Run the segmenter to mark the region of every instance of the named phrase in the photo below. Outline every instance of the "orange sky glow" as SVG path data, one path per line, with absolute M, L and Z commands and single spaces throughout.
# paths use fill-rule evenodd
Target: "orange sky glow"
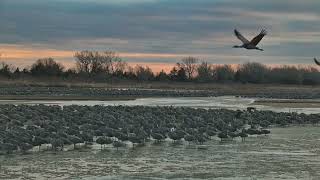
M 72 61 L 75 51 L 56 50 L 52 49 L 36 49 L 7 45 L 0 49 L 1 56 L 1 60 L 9 63 L 15 66 L 22 67 L 28 67 L 38 59 L 41 58 L 51 57 L 57 59 L 57 61 L 61 63 L 68 68 L 76 66 L 74 61 Z M 167 54 L 145 53 L 118 53 L 119 56 L 123 58 L 181 58 L 187 56 L 182 54 Z M 139 65 L 148 66 L 156 72 L 160 72 L 162 70 L 169 72 L 175 64 L 175 62 L 171 63 L 146 62 L 145 62 L 128 62 L 128 64 L 132 66 Z
M 55 59 L 59 62 L 63 64 L 66 68 L 70 68 L 75 67 L 75 61 L 73 61 L 73 58 L 75 51 L 59 50 L 53 49 L 31 48 L 26 47 L 22 46 L 12 45 L 2 45 L 0 51 L 1 57 L 0 61 L 4 61 L 14 66 L 21 67 L 28 67 L 38 59 L 41 58 L 51 57 Z M 128 64 L 133 67 L 137 65 L 147 66 L 151 68 L 155 72 L 157 73 L 164 69 L 165 72 L 169 72 L 175 66 L 176 62 L 180 59 L 184 57 L 191 56 L 200 57 L 199 55 L 182 54 L 150 53 L 131 53 L 121 52 L 117 54 L 122 58 L 129 59 L 131 58 L 137 60 L 133 62 L 129 61 Z M 164 63 L 160 62 L 143 62 L 139 61 L 139 58 L 173 58 L 178 60 L 173 62 Z M 230 64 L 235 70 L 238 66 L 238 64 L 234 63 L 235 64 Z M 280 66 L 277 64 L 268 64 L 268 66 L 273 67 Z M 297 66 L 303 66 L 302 64 Z M 205 56 L 207 55 L 202 55 L 202 57 Z

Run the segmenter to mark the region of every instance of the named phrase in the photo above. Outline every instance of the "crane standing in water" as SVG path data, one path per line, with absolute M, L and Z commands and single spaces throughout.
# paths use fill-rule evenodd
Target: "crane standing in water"
M 267 33 L 267 31 L 263 29 L 260 33 L 260 34 L 255 37 L 250 41 L 245 38 L 236 28 L 234 31 L 235 35 L 238 39 L 242 41 L 243 44 L 239 46 L 237 45 L 232 47 L 237 48 L 243 48 L 247 49 L 251 50 L 249 49 L 254 49 L 262 51 L 264 50 L 258 47 L 257 46 L 262 39 Z

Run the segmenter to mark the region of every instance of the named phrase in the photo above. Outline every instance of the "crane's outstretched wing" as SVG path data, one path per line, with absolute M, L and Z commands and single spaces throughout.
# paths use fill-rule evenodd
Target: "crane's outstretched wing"
M 263 29 L 260 33 L 260 34 L 253 38 L 250 43 L 256 46 L 257 44 L 258 46 L 258 44 L 267 33 L 267 31 Z
M 315 58 L 314 57 L 314 62 L 318 65 L 320 66 L 320 62 Z
M 234 31 L 235 35 L 238 39 L 242 41 L 243 44 L 247 44 L 250 43 L 245 37 L 241 35 L 239 31 L 236 29 Z

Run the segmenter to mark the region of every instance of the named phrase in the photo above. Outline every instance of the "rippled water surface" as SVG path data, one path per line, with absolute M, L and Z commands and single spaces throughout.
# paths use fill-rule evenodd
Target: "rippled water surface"
M 138 179 L 257 179 L 320 179 L 320 127 L 292 127 L 288 128 L 274 128 L 270 136 L 250 137 L 243 143 L 238 139 L 232 142 L 220 143 L 218 139 L 214 139 L 201 146 L 186 143 L 174 144 L 169 140 L 158 145 L 150 142 L 145 146 L 133 148 L 128 147 L 117 150 L 111 147 L 107 147 L 104 151 L 100 151 L 100 146 L 95 146 L 91 149 L 55 153 L 51 152 L 44 152 L 22 155 L 0 156 L 1 167 L 0 170 L 0 179 L 28 179 L 32 178 L 43 179 Z
M 166 98 L 140 98 L 135 100 L 125 101 L 63 101 L 43 101 L 21 100 L 15 100 L 11 101 L 5 100 L 0 100 L 0 104 L 35 104 L 58 105 L 111 105 L 124 105 L 133 106 L 137 105 L 150 106 L 182 106 L 186 107 L 209 108 L 215 108 L 238 109 L 244 109 L 249 106 L 253 106 L 260 110 L 269 110 L 279 112 L 294 112 L 311 114 L 312 113 L 320 113 L 320 108 L 298 108 L 276 107 L 259 105 L 255 105 L 251 104 L 256 100 L 253 98 L 244 98 L 229 96 L 222 96 L 218 97 L 188 97 Z

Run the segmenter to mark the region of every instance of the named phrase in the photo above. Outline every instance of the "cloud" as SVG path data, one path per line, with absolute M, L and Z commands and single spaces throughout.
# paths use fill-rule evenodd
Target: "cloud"
M 264 55 L 259 53 L 255 51 L 246 51 L 246 54 L 240 53 L 243 50 L 236 50 L 236 52 L 232 54 L 221 53 L 209 54 L 176 54 L 154 53 L 138 53 L 118 52 L 119 56 L 128 62 L 132 64 L 137 63 L 158 65 L 159 68 L 161 64 L 174 64 L 178 62 L 183 58 L 189 56 L 193 56 L 198 58 L 202 61 L 206 61 L 215 64 L 239 64 L 247 62 L 252 61 L 263 63 L 276 64 L 284 64 L 290 62 L 293 64 L 297 64 L 312 63 L 312 57 L 296 56 L 268 55 Z M 68 66 L 73 65 L 75 61 L 73 56 L 75 51 L 60 50 L 52 49 L 46 49 L 42 47 L 35 45 L 31 48 L 22 46 L 0 44 L 5 53 L 2 53 L 1 60 L 4 60 L 12 64 L 15 64 L 21 66 L 28 66 L 40 58 L 52 57 L 64 64 Z M 298 59 L 297 61 L 294 59 Z
M 267 63 L 273 63 L 278 61 L 290 63 L 307 63 L 310 56 L 320 56 L 317 49 L 320 42 L 320 16 L 319 12 L 320 0 L 308 0 L 304 1 L 296 0 L 272 0 L 268 1 L 260 0 L 255 1 L 247 0 L 120 0 L 54 0 L 50 1 L 36 0 L 23 1 L 19 0 L 0 0 L 0 52 L 10 55 L 10 59 L 35 59 L 44 56 L 52 56 L 69 62 L 72 57 L 71 52 L 87 49 L 92 50 L 112 50 L 122 53 L 130 62 L 137 61 L 158 63 L 163 62 L 175 62 L 185 55 L 198 56 L 211 62 L 227 63 L 242 62 L 250 60 Z M 234 36 L 232 31 L 236 27 L 249 39 L 255 36 L 261 28 L 266 28 L 269 33 L 259 45 L 266 50 L 262 53 L 258 52 L 232 49 L 233 45 L 241 43 Z M 9 50 L 7 45 L 13 46 L 20 51 Z
M 104 4 L 121 5 L 128 5 L 137 4 L 150 3 L 154 3 L 158 1 L 159 0 L 68 0 L 69 2 L 78 3 L 83 3 L 87 4 L 87 3 Z M 54 0 L 52 1 L 56 1 L 64 3 L 67 1 L 63 0 Z

